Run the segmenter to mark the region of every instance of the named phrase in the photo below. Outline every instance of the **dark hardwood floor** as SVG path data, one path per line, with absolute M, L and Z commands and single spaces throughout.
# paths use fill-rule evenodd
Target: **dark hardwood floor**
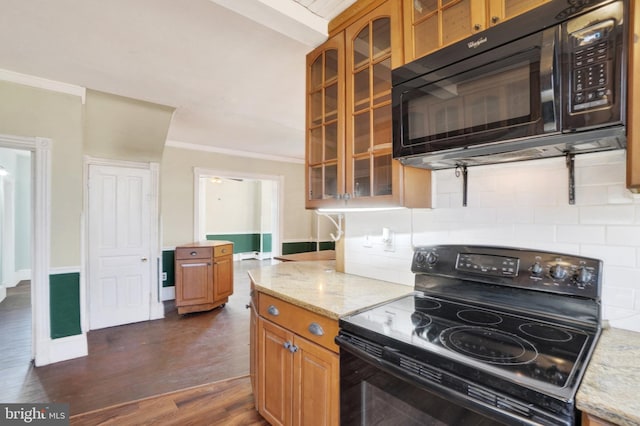
M 161 319 L 92 331 L 88 333 L 89 356 L 35 368 L 30 361 L 31 329 L 30 303 L 28 283 L 17 286 L 0 305 L 0 344 L 3 360 L 0 364 L 0 402 L 65 402 L 70 404 L 70 414 L 75 415 L 111 406 L 232 378 L 247 377 L 249 370 L 249 311 L 244 307 L 249 301 L 249 281 L 247 270 L 259 267 L 271 261 L 244 260 L 234 263 L 234 292 L 226 306 L 209 312 L 178 315 L 172 300 L 165 303 L 165 318 Z

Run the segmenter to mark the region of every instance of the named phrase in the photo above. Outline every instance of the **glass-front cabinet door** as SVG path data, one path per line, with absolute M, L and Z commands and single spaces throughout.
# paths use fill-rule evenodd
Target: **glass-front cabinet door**
M 493 26 L 533 9 L 541 5 L 550 1 L 551 0 L 489 0 L 489 13 L 487 17 L 488 25 Z
M 486 0 L 404 0 L 405 20 L 405 55 L 407 63 L 442 47 L 469 36 L 474 33 L 486 29 Z
M 535 8 L 551 0 L 404 0 L 405 62 L 410 62 L 429 53 L 491 27 Z
M 306 208 L 328 207 L 342 204 L 342 195 L 344 191 L 344 161 L 343 157 L 344 147 L 344 36 L 341 32 L 307 55 L 307 93 L 306 180 L 307 195 Z
M 372 11 L 346 29 L 346 51 L 347 55 L 346 88 L 347 98 L 346 189 L 347 205 L 354 206 L 362 204 L 369 206 L 391 204 L 397 199 L 399 188 L 393 188 L 400 181 L 399 172 L 400 165 L 392 159 L 391 73 L 392 67 L 400 65 L 402 61 L 400 9 L 400 1 L 390 0 Z

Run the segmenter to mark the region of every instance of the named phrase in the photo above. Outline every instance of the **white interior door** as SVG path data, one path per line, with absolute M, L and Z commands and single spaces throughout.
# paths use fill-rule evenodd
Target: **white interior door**
M 151 258 L 149 216 L 151 200 L 151 179 L 150 170 L 146 169 L 97 165 L 89 165 L 89 215 L 88 219 L 89 277 L 88 283 L 89 301 L 89 325 L 91 330 L 150 319 L 151 277 Z

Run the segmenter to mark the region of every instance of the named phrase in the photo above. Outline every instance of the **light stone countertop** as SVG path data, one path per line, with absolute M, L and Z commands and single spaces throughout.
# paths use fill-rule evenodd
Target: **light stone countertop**
M 273 296 L 332 319 L 337 319 L 341 316 L 393 299 L 412 293 L 413 287 L 339 272 L 335 272 L 335 261 L 308 261 L 304 262 L 287 262 L 250 270 L 249 275 L 253 282 L 257 291 Z
M 608 328 L 603 330 L 576 397 L 576 405 L 579 410 L 600 418 L 614 424 L 625 425 L 640 425 L 640 333 L 614 328 Z

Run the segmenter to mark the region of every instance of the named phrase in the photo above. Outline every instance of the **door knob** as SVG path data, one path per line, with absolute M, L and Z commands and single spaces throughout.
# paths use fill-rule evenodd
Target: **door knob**
M 147 262 L 148 260 L 148 258 L 144 257 L 142 259 L 141 257 L 141 262 Z

